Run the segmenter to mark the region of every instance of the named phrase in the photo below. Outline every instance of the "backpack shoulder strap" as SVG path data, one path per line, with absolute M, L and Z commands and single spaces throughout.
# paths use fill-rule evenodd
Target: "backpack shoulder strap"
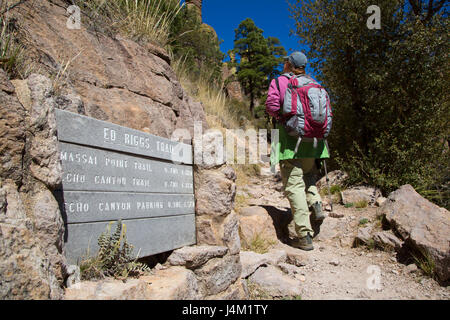
M 287 73 L 280 75 L 280 77 L 287 77 L 285 78 L 290 79 L 292 77 L 291 74 Z M 278 76 L 275 80 L 278 91 L 280 92 L 279 81 L 278 79 L 280 78 Z

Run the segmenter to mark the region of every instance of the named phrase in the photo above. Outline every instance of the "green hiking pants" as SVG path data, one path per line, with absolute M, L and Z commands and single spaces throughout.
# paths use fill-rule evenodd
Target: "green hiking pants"
M 319 193 L 315 184 L 316 182 L 318 170 L 316 166 L 314 158 L 305 158 L 301 159 L 280 160 L 280 168 L 284 190 L 284 194 L 289 200 L 295 224 L 295 229 L 299 237 L 303 237 L 310 233 L 311 237 L 314 236 L 309 217 L 310 217 L 309 207 L 316 202 L 321 202 L 321 198 Z

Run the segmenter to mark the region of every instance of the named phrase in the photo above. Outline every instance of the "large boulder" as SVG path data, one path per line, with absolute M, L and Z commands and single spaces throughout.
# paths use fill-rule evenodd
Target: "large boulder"
M 248 279 L 250 283 L 259 287 L 263 292 L 271 297 L 296 297 L 302 294 L 301 286 L 302 288 L 302 282 L 299 280 L 287 275 L 282 271 L 275 266 L 269 265 L 270 266 L 258 268 Z
M 380 190 L 376 188 L 365 186 L 359 186 L 348 189 L 341 192 L 341 197 L 343 205 L 353 203 L 353 204 L 366 201 L 368 205 L 374 205 L 379 197 L 383 196 L 382 195 Z
M 228 251 L 228 247 L 214 246 L 190 246 L 181 248 L 174 251 L 169 257 L 167 261 L 170 265 L 177 266 L 185 266 L 190 269 L 194 269 L 204 264 L 211 259 L 217 257 L 221 257 L 225 255 Z
M 194 272 L 199 282 L 200 293 L 205 296 L 216 295 L 226 290 L 240 278 L 242 267 L 239 255 L 227 255 L 222 258 L 215 258 L 207 262 L 206 264 L 199 268 L 194 270 Z
M 449 248 L 450 238 L 450 215 L 448 210 L 441 208 L 419 195 L 411 185 L 405 185 L 390 194 L 387 200 L 379 209 L 381 214 L 385 215 L 386 219 L 394 230 L 398 233 L 405 242 L 406 245 L 419 252 L 423 255 L 422 259 L 432 259 L 435 266 L 435 272 L 441 281 L 445 282 L 450 279 L 450 252 Z
M 273 220 L 269 214 L 264 208 L 257 206 L 253 206 L 249 207 L 241 208 L 239 212 L 239 219 L 240 221 L 239 228 L 242 246 L 245 247 L 250 247 L 252 243 L 255 239 L 259 239 L 264 242 L 268 245 L 277 243 L 278 241 L 276 230 L 274 225 Z
M 403 241 L 402 241 L 395 236 L 392 231 L 388 230 L 384 231 L 382 231 L 374 233 L 373 239 L 374 243 L 379 247 L 388 249 L 400 250 L 403 245 Z

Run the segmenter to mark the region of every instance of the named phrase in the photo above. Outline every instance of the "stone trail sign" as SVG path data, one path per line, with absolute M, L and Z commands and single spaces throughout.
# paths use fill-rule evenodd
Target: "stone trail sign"
M 97 240 L 100 234 L 105 231 L 110 221 L 121 219 L 127 227 L 127 241 L 134 246 L 135 255 L 141 257 L 163 252 L 195 243 L 195 203 L 193 185 L 192 150 L 191 145 L 180 143 L 132 129 L 57 109 L 56 116 L 60 157 L 63 170 L 62 188 L 56 192 L 63 214 L 66 229 L 65 240 L 66 257 L 70 263 L 76 263 L 80 258 L 97 253 Z

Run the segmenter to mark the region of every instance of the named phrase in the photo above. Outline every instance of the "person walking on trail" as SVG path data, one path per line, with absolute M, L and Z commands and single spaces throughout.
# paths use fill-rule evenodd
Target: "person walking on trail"
M 299 85 L 313 83 L 321 88 L 314 79 L 305 74 L 307 59 L 303 53 L 296 51 L 285 58 L 283 73 L 280 77 L 271 81 L 266 102 L 266 112 L 277 121 L 276 127 L 279 131 L 279 138 L 277 143 L 272 140 L 271 165 L 280 164 L 280 171 L 282 178 L 284 193 L 290 204 L 296 231 L 298 239 L 289 242 L 291 246 L 305 250 L 314 250 L 312 239 L 314 235 L 310 220 L 310 207 L 312 210 L 312 220 L 320 225 L 325 217 L 322 208 L 321 197 L 316 186 L 316 181 L 320 163 L 320 159 L 329 158 L 328 148 L 325 140 L 300 139 L 288 134 L 286 127 L 286 121 L 283 117 L 285 95 L 290 83 L 290 78 L 297 78 Z M 329 105 L 329 99 L 327 95 Z

